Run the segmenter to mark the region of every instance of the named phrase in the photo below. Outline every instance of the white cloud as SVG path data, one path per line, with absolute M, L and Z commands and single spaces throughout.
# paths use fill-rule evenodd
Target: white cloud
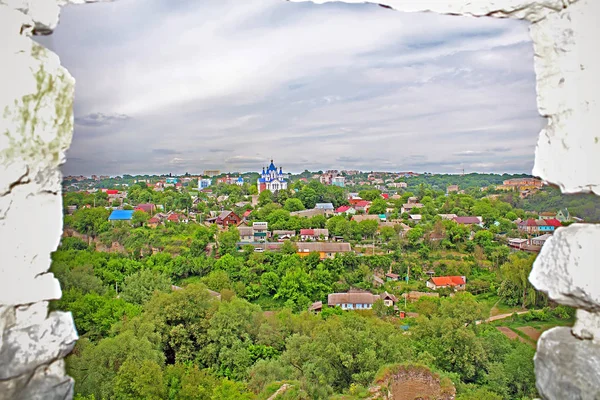
M 289 3 L 277 0 L 178 2 L 163 0 L 122 0 L 118 2 L 66 7 L 55 35 L 38 40 L 55 49 L 77 80 L 75 113 L 79 121 L 95 120 L 89 116 L 131 116 L 125 123 L 77 125 L 73 144 L 65 170 L 77 173 L 179 172 L 209 168 L 257 170 L 272 156 L 278 163 L 299 169 L 348 167 L 456 170 L 458 164 L 468 160 L 474 168 L 506 168 L 531 169 L 536 138 L 543 121 L 536 115 L 532 49 L 525 24 L 516 21 L 399 13 L 368 5 Z M 511 148 L 511 163 L 489 148 Z M 122 149 L 135 148 L 135 152 L 114 150 L 116 139 Z

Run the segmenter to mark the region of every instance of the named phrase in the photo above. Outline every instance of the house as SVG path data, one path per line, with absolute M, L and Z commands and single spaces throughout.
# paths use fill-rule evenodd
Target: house
M 352 215 L 356 213 L 356 211 L 353 207 L 349 206 L 339 206 L 335 211 L 335 215 L 348 214 L 352 214 Z
M 255 242 L 254 241 L 254 229 L 251 227 L 238 227 L 238 231 L 240 236 L 240 242 L 247 243 Z
M 329 234 L 329 233 L 328 229 L 301 229 L 300 232 L 300 237 L 301 241 L 305 241 L 310 240 L 315 241 L 324 240 L 328 240 Z
M 155 228 L 161 223 L 161 221 L 160 219 L 156 217 L 153 217 L 149 219 L 146 224 L 148 227 Z
M 545 219 L 545 222 L 547 226 L 550 226 L 554 228 L 554 229 L 551 230 L 552 232 L 556 230 L 557 228 L 562 227 L 562 224 L 559 220 L 555 219 Z
M 153 204 L 148 203 L 144 203 L 142 204 L 138 204 L 134 209 L 134 211 L 141 211 L 151 214 L 156 210 L 156 206 Z
M 241 221 L 240 217 L 232 211 L 222 211 L 216 218 L 212 218 L 207 221 L 215 220 L 214 223 L 227 227 L 232 225 L 235 226 L 239 225 Z
M 369 206 L 370 208 L 371 203 L 370 201 L 362 200 L 360 200 L 354 204 L 354 207 L 356 211 L 368 212 Z
M 291 211 L 290 216 L 296 216 L 306 218 L 311 218 L 315 216 L 320 215 L 328 216 L 332 214 L 333 214 L 333 210 L 319 209 L 314 208 L 316 209 L 311 209 L 292 212 Z
M 377 215 L 370 215 L 366 214 L 368 215 L 354 215 L 351 219 L 352 221 L 356 221 L 358 223 L 362 221 L 369 220 L 375 220 L 379 222 L 381 222 L 380 217 Z
M 312 303 L 308 310 L 310 312 L 321 312 L 323 307 L 323 303 L 320 301 Z
M 543 246 L 546 241 L 551 237 L 551 234 L 544 234 L 530 239 L 530 244 L 534 246 Z
M 272 237 L 277 236 L 277 240 L 280 241 L 288 240 L 295 236 L 296 235 L 296 231 L 290 230 L 274 230 L 272 233 Z
M 548 212 L 543 212 L 538 215 L 539 219 L 543 219 L 546 220 L 551 219 L 555 219 L 557 214 L 558 213 Z
M 338 306 L 345 310 L 365 310 L 372 309 L 373 305 L 376 301 L 381 299 L 387 307 L 392 306 L 398 301 L 396 297 L 386 292 L 380 295 L 376 295 L 369 292 L 357 291 L 351 291 L 347 293 L 333 293 L 328 295 L 328 307 L 334 307 Z
M 246 210 L 244 213 L 242 218 L 245 220 L 247 219 L 252 212 L 254 210 Z
M 322 209 L 330 211 L 332 211 L 335 209 L 332 203 L 316 203 L 315 207 L 313 208 L 318 209 Z
M 537 220 L 531 219 L 520 221 L 517 225 L 519 231 L 531 234 L 533 234 L 537 233 L 539 228 L 538 227 Z
M 134 211 L 135 210 L 115 210 L 113 211 L 112 211 L 108 219 L 108 221 L 114 222 L 115 221 L 131 221 Z
M 571 220 L 571 217 L 569 212 L 568 209 L 565 208 L 558 211 L 555 218 L 559 221 L 562 222 L 567 222 Z
M 527 244 L 528 240 L 526 239 L 516 238 L 512 238 L 508 240 L 508 244 L 510 248 L 520 250 L 525 248 L 523 247 Z
M 547 221 L 542 219 L 537 219 L 536 222 L 538 228 L 538 232 L 541 233 L 547 233 L 552 232 L 554 231 L 554 227 L 553 225 L 549 225 L 545 222 Z
M 453 220 L 458 217 L 456 214 L 438 214 L 442 219 L 443 220 Z
M 401 297 L 406 298 L 410 302 L 418 301 L 421 297 L 426 297 L 439 298 L 439 293 L 422 292 L 418 291 L 410 291 L 407 293 L 403 293 Z
M 453 219 L 456 223 L 463 225 L 477 225 L 482 226 L 482 218 L 480 217 L 467 216 L 461 217 L 458 216 Z
M 399 279 L 399 275 L 395 274 L 391 272 L 389 272 L 385 275 L 388 281 L 398 281 Z
M 496 189 L 501 190 L 517 190 L 521 191 L 528 190 L 535 190 L 539 189 L 543 187 L 543 183 L 541 180 L 534 178 L 519 178 L 515 179 L 504 180 L 503 185 L 496 186 Z
M 345 177 L 341 176 L 336 176 L 338 177 L 333 177 L 331 181 L 331 185 L 337 186 L 340 187 L 345 187 Z
M 449 185 L 447 188 L 447 193 L 458 192 L 459 190 L 459 186 L 457 185 Z
M 267 237 L 269 237 L 268 227 L 268 223 L 266 222 L 253 222 L 252 226 L 253 232 L 253 234 L 255 241 L 266 241 Z
M 302 242 L 297 244 L 298 248 L 297 254 L 302 257 L 307 256 L 312 252 L 318 252 L 321 259 L 330 258 L 334 258 L 336 254 L 341 253 L 346 253 L 352 251 L 350 243 L 340 242 L 331 243 L 327 242 Z
M 171 213 L 173 214 L 168 215 L 167 220 L 168 221 L 176 223 L 181 223 L 179 222 L 185 223 L 189 222 L 188 221 L 187 217 L 184 216 L 186 215 L 175 213 Z
M 441 288 L 451 288 L 455 290 L 465 290 L 466 284 L 466 276 L 442 276 L 440 277 L 431 277 L 426 283 L 427 287 L 433 290 L 437 290 Z
M 379 287 L 385 284 L 384 283 L 383 279 L 376 275 L 373 275 L 372 282 L 373 286 L 378 287 Z
M 420 203 L 412 203 L 408 202 L 410 203 L 403 204 L 401 208 L 401 214 L 406 213 L 410 213 L 413 209 L 417 208 L 421 208 L 425 206 L 424 205 Z M 409 199 L 417 199 L 412 197 Z
M 420 222 L 422 219 L 422 215 L 416 214 L 411 214 L 413 215 L 409 215 L 409 221 Z

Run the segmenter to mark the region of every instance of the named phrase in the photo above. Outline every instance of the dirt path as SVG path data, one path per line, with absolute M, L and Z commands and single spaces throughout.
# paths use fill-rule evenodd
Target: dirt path
M 535 343 L 532 342 L 520 336 L 510 328 L 504 326 L 495 327 L 497 328 L 497 329 L 511 340 L 517 339 L 521 342 L 529 345 L 533 347 L 535 347 Z
M 526 327 L 515 328 L 518 330 L 524 333 L 535 342 L 537 342 L 537 341 L 541 335 L 542 331 L 539 330 L 529 326 L 524 326 Z
M 266 400 L 275 400 L 279 395 L 283 393 L 287 390 L 293 386 L 291 385 L 287 384 L 284 384 L 274 393 Z

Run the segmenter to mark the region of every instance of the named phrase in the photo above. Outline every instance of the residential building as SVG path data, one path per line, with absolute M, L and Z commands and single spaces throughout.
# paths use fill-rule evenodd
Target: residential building
M 548 212 L 541 212 L 539 215 L 539 219 L 543 219 L 546 220 L 551 219 L 555 219 L 557 214 L 558 213 Z
M 438 214 L 442 219 L 443 220 L 453 220 L 458 217 L 456 214 Z
M 427 287 L 433 290 L 437 290 L 441 288 L 450 288 L 456 290 L 465 290 L 466 286 L 466 276 L 442 276 L 440 277 L 431 277 L 426 283 Z
M 328 307 L 334 307 L 338 306 L 345 310 L 365 310 L 372 309 L 374 303 L 378 300 L 383 300 L 384 304 L 389 307 L 393 307 L 398 300 L 395 296 L 386 292 L 379 295 L 373 294 L 369 292 L 357 291 L 353 291 L 346 293 L 333 293 L 328 295 Z
M 348 214 L 352 214 L 350 215 L 356 214 L 356 210 L 353 207 L 349 206 L 339 206 L 335 211 L 335 215 Z
M 398 281 L 399 279 L 399 275 L 397 274 L 391 273 L 393 272 L 389 272 L 385 275 L 388 281 Z
M 199 190 L 205 189 L 212 185 L 212 179 L 204 178 L 198 180 L 198 186 Z
M 520 250 L 525 248 L 523 247 L 527 244 L 528 240 L 529 239 L 516 238 L 512 238 L 508 240 L 508 246 L 513 249 Z
M 449 185 L 447 188 L 447 193 L 459 192 L 459 186 L 457 185 Z
M 458 216 L 453 219 L 457 224 L 466 225 L 476 225 L 483 226 L 482 219 L 482 217 L 474 216 L 466 216 L 460 217 Z
M 537 220 L 531 219 L 527 219 L 517 223 L 518 230 L 529 234 L 534 234 L 538 233 L 539 230 Z
M 401 213 L 408 213 L 412 212 L 413 209 L 418 208 L 423 208 L 424 206 L 423 204 L 419 203 L 411 203 L 410 201 L 407 203 L 402 205 L 401 209 Z
M 322 209 L 334 212 L 334 207 L 332 203 L 316 203 L 315 208 L 316 209 Z
M 331 185 L 341 187 L 345 187 L 345 177 L 341 176 L 337 176 L 331 179 Z
M 135 210 L 113 210 L 109 216 L 108 221 L 114 222 L 115 221 L 131 221 L 134 211 Z
M 392 188 L 407 188 L 407 183 L 403 182 L 398 182 L 396 183 L 389 183 L 385 186 Z
M 240 242 L 245 243 L 250 243 L 254 242 L 254 229 L 251 227 L 240 227 L 242 226 L 238 227 L 238 231 L 240 236 Z
M 312 252 L 318 252 L 321 259 L 330 258 L 334 258 L 336 254 L 343 253 L 352 252 L 350 243 L 338 242 L 334 243 L 324 242 L 301 242 L 297 243 L 298 249 L 297 254 L 302 257 L 307 256 Z
M 410 213 L 409 218 L 410 221 L 419 222 L 422 220 L 422 215 L 416 214 L 411 214 Z
M 356 211 L 367 212 L 370 207 L 371 203 L 370 201 L 362 200 L 360 200 L 354 204 L 354 207 Z
M 142 204 L 138 204 L 134 209 L 134 211 L 142 211 L 147 213 L 150 214 L 154 213 L 156 209 L 156 207 L 154 204 L 148 203 L 144 203 Z
M 571 220 L 571 217 L 569 212 L 568 209 L 564 208 L 564 209 L 559 210 L 556 215 L 556 219 L 560 221 L 561 222 L 567 222 Z
M 207 222 L 212 222 L 225 227 L 232 226 L 236 226 L 240 224 L 241 218 L 236 214 L 232 211 L 223 211 L 216 217 L 211 218 L 207 219 Z
M 323 303 L 320 301 L 312 303 L 308 310 L 310 312 L 321 312 L 323 307 Z
M 291 239 L 292 237 L 296 236 L 296 231 L 290 230 L 275 230 L 271 233 L 274 238 L 276 236 L 278 241 L 282 241 Z
M 313 217 L 317 215 L 321 215 L 328 216 L 333 214 L 333 210 L 319 209 L 318 209 L 314 208 L 316 209 L 311 209 L 292 212 L 291 211 L 290 216 L 296 216 L 300 217 L 309 218 Z
M 257 182 L 258 193 L 268 190 L 274 193 L 280 190 L 287 190 L 288 183 L 284 176 L 281 166 L 279 172 L 271 159 L 270 165 L 265 169 L 264 167 L 261 176 Z
M 161 220 L 160 219 L 156 217 L 152 217 L 147 221 L 146 225 L 151 228 L 156 228 L 161 222 Z
M 360 214 L 362 215 L 354 215 L 351 219 L 352 221 L 356 221 L 358 223 L 362 221 L 369 220 L 376 220 L 377 222 L 381 222 L 380 217 L 377 215 L 370 215 L 368 214 L 364 215 Z
M 539 236 L 531 238 L 530 240 L 530 244 L 534 246 L 543 246 L 546 241 L 553 235 L 549 234 L 544 234 Z
M 504 180 L 503 185 L 496 186 L 496 189 L 501 190 L 517 190 L 521 191 L 530 190 L 535 190 L 539 189 L 543 187 L 543 183 L 541 180 L 534 178 L 519 178 L 515 179 Z
M 317 241 L 328 240 L 329 237 L 329 233 L 328 229 L 300 229 L 300 240 L 303 241 L 311 240 L 312 241 Z
M 203 176 L 213 177 L 221 174 L 222 173 L 218 170 L 206 170 L 203 172 Z
M 178 178 L 174 177 L 166 177 L 165 182 L 168 184 L 174 184 L 178 183 Z

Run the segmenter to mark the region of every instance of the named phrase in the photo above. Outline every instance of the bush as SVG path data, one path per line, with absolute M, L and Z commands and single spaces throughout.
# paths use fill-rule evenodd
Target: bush
M 558 306 L 551 310 L 551 314 L 557 318 L 562 319 L 569 319 L 573 317 L 575 313 L 575 309 L 574 308 L 562 305 L 558 305 Z

